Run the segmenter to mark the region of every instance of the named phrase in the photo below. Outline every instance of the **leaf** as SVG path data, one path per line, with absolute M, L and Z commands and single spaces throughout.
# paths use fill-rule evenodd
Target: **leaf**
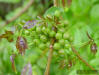
M 99 4 L 96 5 L 92 7 L 94 8 L 91 9 L 90 16 L 92 20 L 96 22 L 96 21 L 99 22 L 98 19 L 99 21 Z
M 24 55 L 25 54 L 25 50 L 28 48 L 27 41 L 24 37 L 19 36 L 17 39 L 16 43 L 16 47 L 21 55 Z
M 13 53 L 10 57 L 10 60 L 12 64 L 12 68 L 16 73 L 16 69 L 14 60 L 16 55 L 14 54 Z
M 56 10 L 59 10 L 60 12 L 61 8 L 55 7 L 54 6 L 50 8 L 45 12 L 44 17 L 47 17 L 45 16 L 49 15 L 53 16 Z
M 0 39 L 5 38 L 10 42 L 14 41 L 13 40 L 13 32 L 11 31 L 6 31 L 4 35 L 3 33 L 0 37 Z
M 21 75 L 32 75 L 32 67 L 30 63 L 26 64 L 24 68 L 22 70 Z

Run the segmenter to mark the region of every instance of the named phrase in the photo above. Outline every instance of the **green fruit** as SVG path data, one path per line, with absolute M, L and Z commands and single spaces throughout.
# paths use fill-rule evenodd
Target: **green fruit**
M 33 40 L 34 44 L 38 45 L 40 42 L 40 40 L 39 39 L 35 39 Z
M 62 39 L 62 33 L 56 33 L 56 37 L 55 35 L 56 39 Z
M 47 39 L 45 35 L 41 35 L 40 37 L 41 41 L 46 42 L 47 40 Z
M 65 44 L 65 48 L 70 48 L 70 45 L 69 44 Z
M 46 48 L 45 44 L 41 43 L 39 46 L 39 48 L 43 50 L 44 49 Z
M 66 40 L 63 39 L 59 40 L 59 43 L 62 45 L 66 44 L 65 43 L 65 41 Z
M 69 37 L 69 33 L 65 32 L 63 35 L 64 40 L 65 39 L 68 39 Z
M 36 32 L 39 33 L 41 32 L 41 28 L 40 27 L 36 27 Z
M 59 50 L 61 46 L 60 45 L 59 43 L 55 43 L 53 47 L 54 49 Z
M 45 32 L 46 31 L 46 27 L 42 27 L 42 32 Z
M 64 33 L 65 31 L 65 29 L 63 28 L 59 28 L 59 32 Z
M 50 47 L 50 42 L 47 42 L 46 45 L 49 49 Z
M 66 7 L 64 10 L 66 12 L 70 11 L 68 10 L 70 9 Z
M 54 37 L 56 33 L 54 32 L 56 31 L 51 31 L 49 34 L 50 37 Z
M 55 12 L 55 16 L 58 17 L 60 17 L 61 14 L 60 11 L 56 10 Z

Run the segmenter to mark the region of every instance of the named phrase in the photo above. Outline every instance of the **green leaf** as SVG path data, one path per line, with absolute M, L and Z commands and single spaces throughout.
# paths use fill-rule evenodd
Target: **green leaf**
M 56 7 L 52 7 L 50 8 L 45 12 L 44 16 L 45 18 L 48 14 L 49 15 L 53 16 L 56 10 L 59 10 L 60 12 L 61 8 Z
M 92 7 L 94 8 L 91 9 L 90 16 L 92 20 L 96 22 L 97 21 L 98 23 L 99 17 L 99 4 L 96 5 Z

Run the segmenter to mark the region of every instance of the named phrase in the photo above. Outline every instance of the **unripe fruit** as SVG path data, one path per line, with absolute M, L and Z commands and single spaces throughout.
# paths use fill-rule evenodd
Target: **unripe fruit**
M 60 45 L 59 43 L 55 43 L 53 47 L 54 49 L 59 50 L 61 46 Z
M 41 35 L 40 37 L 41 41 L 46 42 L 47 40 L 47 39 L 45 35 Z
M 59 40 L 59 43 L 62 45 L 66 44 L 65 43 L 65 41 L 66 40 L 63 39 Z
M 56 31 L 51 31 L 49 34 L 50 37 L 54 37 L 56 33 L 54 32 Z
M 56 33 L 56 37 L 55 35 L 56 39 L 62 39 L 62 33 Z
M 39 48 L 43 50 L 44 49 L 46 48 L 45 44 L 41 43 L 39 46 Z
M 55 16 L 58 17 L 60 17 L 61 14 L 60 11 L 56 10 L 55 12 Z
M 66 12 L 70 11 L 68 10 L 70 9 L 66 7 L 64 10 Z
M 49 49 L 50 47 L 50 42 L 47 42 L 46 45 Z
M 33 40 L 34 44 L 38 45 L 40 42 L 40 40 L 39 39 L 35 39 Z
M 63 35 L 64 40 L 65 39 L 68 39 L 69 37 L 69 33 L 65 32 Z
M 41 32 L 41 28 L 40 27 L 36 27 L 36 32 L 39 33 Z
M 65 31 L 66 30 L 62 27 L 63 28 L 59 28 L 59 32 L 64 33 Z
M 70 45 L 69 44 L 65 44 L 65 48 L 70 48 Z
M 42 27 L 42 32 L 45 32 L 46 31 L 46 27 Z

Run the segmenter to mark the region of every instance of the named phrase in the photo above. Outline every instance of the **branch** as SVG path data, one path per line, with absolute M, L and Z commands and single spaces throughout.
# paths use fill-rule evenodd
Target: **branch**
M 91 70 L 95 70 L 93 67 L 82 58 L 73 46 L 71 46 L 72 50 L 80 60 L 88 66 Z
M 50 49 L 49 53 L 48 60 L 46 68 L 45 73 L 44 75 L 49 75 L 50 66 L 52 58 L 53 52 L 53 45 L 55 41 L 55 39 L 52 39 L 52 44 L 50 45 Z
M 7 20 L 3 26 L 4 26 L 14 21 L 15 20 L 25 12 L 27 11 L 30 6 L 31 6 L 34 1 L 35 0 L 30 0 L 28 4 L 26 5 L 28 6 L 26 6 L 16 15 L 9 20 Z

